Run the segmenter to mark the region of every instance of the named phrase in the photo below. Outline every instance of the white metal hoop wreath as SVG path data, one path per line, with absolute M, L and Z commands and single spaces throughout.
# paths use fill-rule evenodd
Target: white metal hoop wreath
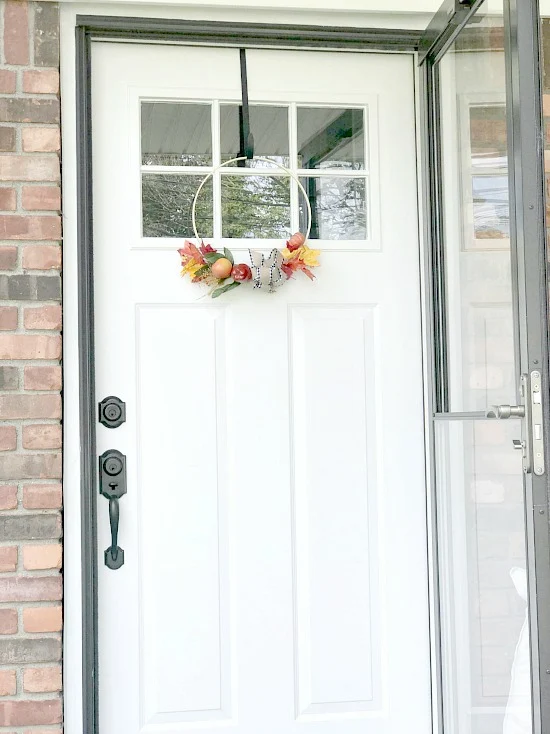
M 304 187 L 296 174 L 281 164 L 266 157 L 256 156 L 252 159 L 249 159 L 245 156 L 240 156 L 224 162 L 217 166 L 205 176 L 199 185 L 194 197 L 191 210 L 192 225 L 194 234 L 197 241 L 201 241 L 198 232 L 196 222 L 196 206 L 198 198 L 204 186 L 213 176 L 218 170 L 236 162 L 250 160 L 254 160 L 269 163 L 283 171 L 291 178 L 295 181 L 304 198 L 308 215 L 308 223 L 307 230 L 304 234 L 306 243 L 308 241 L 311 229 L 312 219 L 311 205 L 308 196 Z M 247 170 L 252 171 L 255 169 L 248 169 Z

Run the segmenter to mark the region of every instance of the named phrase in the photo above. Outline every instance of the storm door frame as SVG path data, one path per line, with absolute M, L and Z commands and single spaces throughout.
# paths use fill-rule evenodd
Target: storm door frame
M 546 208 L 544 166 L 544 134 L 542 104 L 541 16 L 538 0 L 504 0 L 504 41 L 506 72 L 507 115 L 512 263 L 516 316 L 520 325 L 517 363 L 521 374 L 541 369 L 543 392 L 543 419 L 545 435 L 545 472 L 541 477 L 531 473 L 524 475 L 525 516 L 531 652 L 531 683 L 533 706 L 533 734 L 550 733 L 550 544 L 548 467 L 549 459 L 550 413 L 548 271 L 546 236 Z M 428 416 L 450 415 L 446 379 L 447 374 L 443 213 L 440 100 L 438 63 L 486 0 L 445 0 L 422 37 L 419 48 L 421 115 L 421 142 L 423 169 L 423 208 L 425 219 L 425 284 L 429 313 L 425 323 L 428 333 Z M 435 431 L 432 419 L 428 431 L 431 476 L 435 477 Z M 438 687 L 442 691 L 443 677 L 440 657 L 436 659 Z M 440 731 L 444 733 L 443 700 L 438 696 Z M 437 568 L 437 528 L 434 522 L 432 543 Z M 433 508 L 438 506 L 435 493 L 432 497 Z M 436 479 L 432 484 L 432 492 L 436 491 Z M 524 401 L 518 393 L 518 404 Z
M 82 574 L 82 734 L 99 734 L 98 653 L 98 617 L 96 500 L 98 491 L 96 437 L 97 403 L 95 391 L 94 348 L 93 204 L 92 153 L 91 56 L 92 43 L 97 40 L 191 44 L 208 46 L 272 48 L 320 50 L 417 53 L 422 31 L 375 28 L 333 27 L 184 20 L 140 17 L 77 15 L 75 24 L 76 80 L 77 238 L 78 284 L 80 474 Z

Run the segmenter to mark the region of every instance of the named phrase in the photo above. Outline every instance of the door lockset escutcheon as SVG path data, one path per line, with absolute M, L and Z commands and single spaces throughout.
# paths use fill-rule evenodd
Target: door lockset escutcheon
M 117 450 L 108 450 L 99 457 L 100 493 L 109 500 L 109 514 L 111 537 L 111 546 L 105 550 L 105 565 L 112 570 L 118 570 L 124 563 L 124 550 L 118 546 L 118 533 L 120 513 L 119 500 L 127 492 L 126 479 L 126 457 Z
M 126 407 L 124 401 L 115 396 L 108 396 L 101 401 L 98 406 L 99 416 L 99 421 L 108 428 L 116 428 L 125 422 L 126 418 Z

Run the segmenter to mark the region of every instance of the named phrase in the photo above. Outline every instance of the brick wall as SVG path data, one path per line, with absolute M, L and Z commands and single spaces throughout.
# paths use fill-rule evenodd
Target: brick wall
M 43 734 L 58 734 L 61 730 L 61 593 L 61 401 L 60 212 L 59 55 L 58 6 L 52 2 L 0 1 L 0 732 L 39 731 Z

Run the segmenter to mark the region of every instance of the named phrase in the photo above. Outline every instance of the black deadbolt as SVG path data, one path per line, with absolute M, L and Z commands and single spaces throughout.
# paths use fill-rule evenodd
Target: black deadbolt
M 99 403 L 99 421 L 108 428 L 116 428 L 126 421 L 126 414 L 125 403 L 116 396 L 108 396 Z

